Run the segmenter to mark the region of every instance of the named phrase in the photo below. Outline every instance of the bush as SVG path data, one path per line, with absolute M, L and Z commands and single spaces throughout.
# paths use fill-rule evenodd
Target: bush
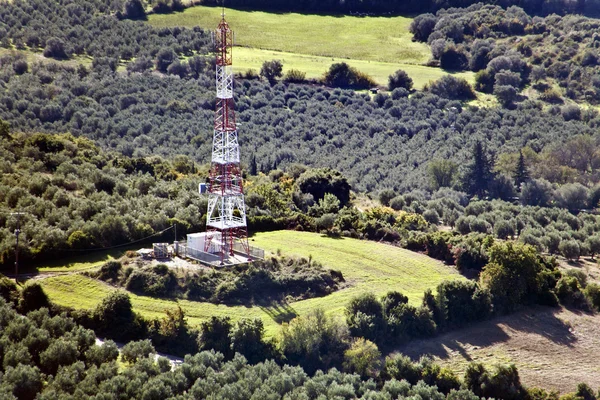
M 598 311 L 600 311 L 600 285 L 599 285 L 595 283 L 589 283 L 585 289 L 584 293 L 589 302 L 593 308 L 594 308 Z
M 18 309 L 20 313 L 25 313 L 45 307 L 48 308 L 50 305 L 49 301 L 42 287 L 39 283 L 30 281 L 26 283 L 22 290 L 20 294 L 18 305 Z
M 587 302 L 585 297 L 581 289 L 579 282 L 576 277 L 568 276 L 564 276 L 557 282 L 555 291 L 558 297 L 562 304 L 568 305 L 580 308 L 587 308 Z
M 477 98 L 470 84 L 464 79 L 454 77 L 450 75 L 447 75 L 434 82 L 427 84 L 424 90 L 428 91 L 443 98 L 454 100 L 471 100 Z
M 40 354 L 40 363 L 45 373 L 55 375 L 60 366 L 65 366 L 70 365 L 77 361 L 79 354 L 75 343 L 61 338 L 51 343 L 47 349 Z
M 18 400 L 33 400 L 42 389 L 44 384 L 44 381 L 38 368 L 27 365 L 19 365 L 14 368 L 10 367 L 6 369 L 3 379 L 6 384 L 10 387 L 12 387 L 12 393 Z
M 146 14 L 145 15 L 145 10 L 141 0 L 126 0 L 124 7 L 124 17 L 131 19 L 135 19 L 144 18 Z
M 580 255 L 580 248 L 579 243 L 575 240 L 564 240 L 560 242 L 559 249 L 560 253 L 566 258 L 570 260 L 579 259 Z
M 269 61 L 265 61 L 262 65 L 260 72 L 260 75 L 264 77 L 271 84 L 276 83 L 276 80 L 282 76 L 283 65 L 280 60 L 273 60 Z
M 403 88 L 408 91 L 412 90 L 413 85 L 413 81 L 404 70 L 398 70 L 389 76 L 388 83 L 388 90 L 392 91 L 397 88 Z
M 15 283 L 11 280 L 4 276 L 0 275 L 0 298 L 3 298 L 7 302 L 17 304 L 19 296 L 19 292 Z
M 106 337 L 120 341 L 127 341 L 138 337 L 144 332 L 145 328 L 140 317 L 133 313 L 130 299 L 126 292 L 120 291 L 115 291 L 106 296 L 93 312 L 93 317 L 96 333 L 102 337 Z
M 381 353 L 375 344 L 372 342 L 363 338 L 358 338 L 353 341 L 349 349 L 344 352 L 344 368 L 349 372 L 358 374 L 364 379 L 375 376 L 379 366 L 380 362 Z
M 233 326 L 229 317 L 220 317 L 212 316 L 209 320 L 201 322 L 200 329 L 200 333 L 198 337 L 198 346 L 201 351 L 206 350 L 213 350 L 219 352 L 224 355 L 226 359 L 230 359 L 234 356 L 231 350 L 231 340 L 230 336 Z
M 536 301 L 538 296 L 542 291 L 539 278 L 544 267 L 536 250 L 531 245 L 509 242 L 495 244 L 489 249 L 490 261 L 485 267 L 480 277 L 481 284 L 490 291 L 495 308 L 499 311 L 510 311 L 514 309 L 520 304 Z
M 359 296 L 352 298 L 346 307 L 345 311 L 347 324 L 350 330 L 351 335 L 355 337 L 361 337 L 368 339 L 377 343 L 384 335 L 386 329 L 382 305 L 372 293 L 366 293 Z
M 465 70 L 468 66 L 468 57 L 466 53 L 462 50 L 456 47 L 453 43 L 448 43 L 444 48 L 441 53 L 440 58 L 440 65 L 442 69 L 453 71 L 460 71 Z
M 85 352 L 85 357 L 87 362 L 99 367 L 101 364 L 113 361 L 116 361 L 119 355 L 119 351 L 117 346 L 114 341 L 108 340 L 99 346 L 95 345 L 93 346 Z
M 289 69 L 286 73 L 283 78 L 286 83 L 301 83 L 305 81 L 306 77 L 306 73 L 302 71 L 294 69 Z
M 128 343 L 122 348 L 121 353 L 121 357 L 124 362 L 132 363 L 136 363 L 138 360 L 149 357 L 152 354 L 156 352 L 150 340 L 146 339 L 146 340 L 133 341 Z
M 328 86 L 361 89 L 367 89 L 376 86 L 376 82 L 369 76 L 342 62 L 343 63 L 338 63 L 332 64 L 329 70 L 324 74 L 324 81 Z
M 50 37 L 46 42 L 46 46 L 43 53 L 45 57 L 48 57 L 60 59 L 65 59 L 69 57 L 68 53 L 66 49 L 66 46 L 63 40 L 55 37 Z
M 261 319 L 240 319 L 230 333 L 231 344 L 231 348 L 234 353 L 238 352 L 243 355 L 247 359 L 249 363 L 253 364 L 261 362 L 274 356 L 274 348 L 272 344 L 264 341 L 264 326 Z

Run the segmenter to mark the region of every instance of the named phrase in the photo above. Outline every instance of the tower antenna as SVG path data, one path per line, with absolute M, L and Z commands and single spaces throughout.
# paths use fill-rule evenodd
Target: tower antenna
M 226 258 L 234 255 L 234 250 L 251 255 L 248 241 L 247 228 L 242 176 L 240 165 L 240 155 L 233 97 L 233 72 L 232 61 L 233 33 L 225 20 L 223 7 L 223 17 L 215 33 L 216 67 L 216 91 L 217 96 L 210 175 L 208 185 L 208 196 L 207 231 L 204 251 L 208 253 L 211 248 L 216 248 L 223 265 Z

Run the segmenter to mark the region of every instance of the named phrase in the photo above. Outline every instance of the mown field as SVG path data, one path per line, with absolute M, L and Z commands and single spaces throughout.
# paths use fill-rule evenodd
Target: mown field
M 276 59 L 282 61 L 284 74 L 291 69 L 296 69 L 306 73 L 306 78 L 316 79 L 321 78 L 333 63 L 344 62 L 355 68 L 372 76 L 379 85 L 387 85 L 389 76 L 399 69 L 404 70 L 413 79 L 414 87 L 420 90 L 429 82 L 440 78 L 448 73 L 441 69 L 422 65 L 403 64 L 352 59 L 336 58 L 294 53 L 243 47 L 236 47 L 233 54 L 234 60 L 234 72 L 243 73 L 249 69 L 253 69 L 258 72 L 264 62 Z M 464 78 L 472 84 L 474 81 L 474 73 L 470 72 L 452 73 L 452 75 Z
M 268 335 L 273 336 L 278 330 L 278 323 L 306 313 L 313 309 L 320 307 L 330 314 L 342 317 L 344 306 L 353 296 L 370 291 L 380 296 L 391 290 L 397 290 L 407 295 L 413 304 L 419 304 L 426 288 L 435 288 L 441 281 L 453 279 L 463 279 L 456 271 L 429 257 L 402 249 L 379 243 L 346 238 L 334 239 L 312 233 L 288 231 L 278 231 L 257 234 L 251 238 L 252 245 L 263 248 L 269 252 L 292 256 L 309 257 L 329 268 L 340 270 L 348 283 L 347 287 L 328 296 L 282 304 L 274 304 L 267 307 L 249 306 L 229 306 L 183 300 L 159 299 L 131 294 L 131 298 L 134 309 L 147 317 L 161 317 L 166 309 L 173 308 L 177 302 L 184 310 L 190 324 L 195 325 L 202 320 L 214 315 L 230 316 L 234 320 L 244 317 L 259 317 L 263 319 Z M 92 309 L 111 291 L 116 289 L 104 283 L 76 274 L 47 278 L 40 281 L 51 300 L 61 305 L 77 308 Z
M 235 33 L 235 45 L 241 46 L 303 54 L 387 62 L 414 64 L 424 63 L 429 59 L 430 53 L 426 44 L 411 41 L 411 35 L 408 28 L 413 19 L 401 16 L 389 17 L 374 17 L 340 16 L 288 13 L 274 13 L 225 9 L 226 18 Z M 220 7 L 195 6 L 180 13 L 149 15 L 149 24 L 158 27 L 169 27 L 176 26 L 189 27 L 200 26 L 206 29 L 214 29 L 218 25 L 222 11 Z
M 425 355 L 430 355 L 441 365 L 449 367 L 461 377 L 470 362 L 480 362 L 492 369 L 497 363 L 508 364 L 513 363 L 517 366 L 522 383 L 531 387 L 541 387 L 563 393 L 574 392 L 579 382 L 585 382 L 593 388 L 600 387 L 600 369 L 597 362 L 600 355 L 600 338 L 597 333 L 600 316 L 562 308 L 554 308 L 537 306 L 525 309 L 516 313 L 480 323 L 430 339 L 413 341 L 397 349 L 416 360 Z
M 234 67 L 239 73 L 251 68 L 259 71 L 264 61 L 278 59 L 284 63 L 284 72 L 290 69 L 297 69 L 305 72 L 308 78 L 320 78 L 332 63 L 344 61 L 371 76 L 381 85 L 387 85 L 388 76 L 398 69 L 404 69 L 415 82 L 415 87 L 420 89 L 429 81 L 438 79 L 447 73 L 443 70 L 422 65 L 431 57 L 427 44 L 412 41 L 408 27 L 413 19 L 401 16 L 387 17 L 372 17 L 290 14 L 284 14 L 226 9 L 226 17 L 235 34 Z M 206 29 L 213 29 L 217 25 L 221 15 L 221 8 L 196 6 L 179 13 L 149 15 L 149 23 L 157 27 L 183 26 L 187 27 L 200 26 Z M 475 77 L 472 73 L 466 72 L 459 75 L 472 82 Z

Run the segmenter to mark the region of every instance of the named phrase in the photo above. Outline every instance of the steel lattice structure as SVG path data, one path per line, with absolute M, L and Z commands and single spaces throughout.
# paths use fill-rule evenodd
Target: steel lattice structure
M 233 76 L 232 61 L 233 33 L 223 17 L 214 34 L 214 42 L 216 50 L 216 90 L 217 94 L 211 166 L 208 189 L 207 237 L 205 243 L 205 250 L 216 247 L 223 263 L 228 256 L 233 254 L 235 248 L 249 254 L 246 217 L 242 178 L 240 164 L 240 155 L 235 116 L 233 93 Z

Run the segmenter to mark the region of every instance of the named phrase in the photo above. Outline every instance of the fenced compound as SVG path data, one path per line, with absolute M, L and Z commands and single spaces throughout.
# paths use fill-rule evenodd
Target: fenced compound
M 215 254 L 206 252 L 202 249 L 188 246 L 188 242 L 177 242 L 175 245 L 175 252 L 177 256 L 184 258 L 189 258 L 211 266 L 227 266 L 249 262 L 264 258 L 264 250 L 255 247 L 249 246 L 249 255 L 242 245 L 238 243 L 234 244 L 234 255 L 230 255 L 223 260 L 222 264 L 220 254 Z

